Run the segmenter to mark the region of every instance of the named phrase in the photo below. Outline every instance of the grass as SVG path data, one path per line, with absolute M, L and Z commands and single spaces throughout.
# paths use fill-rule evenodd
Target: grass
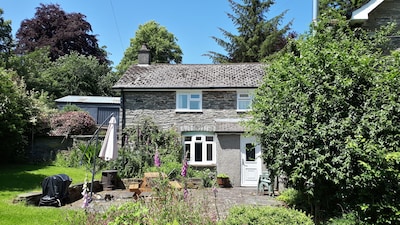
M 46 177 L 58 174 L 66 174 L 73 180 L 71 184 L 82 183 L 87 175 L 89 180 L 91 177 L 91 173 L 84 168 L 69 168 L 44 165 L 2 165 L 0 168 L 0 216 L 2 225 L 6 225 L 31 224 L 29 225 L 55 224 L 59 225 L 66 224 L 65 219 L 70 212 L 61 208 L 27 206 L 23 204 L 13 204 L 12 202 L 15 197 L 22 193 L 32 192 L 34 191 L 41 192 L 41 183 Z M 102 174 L 97 174 L 95 178 L 99 179 Z

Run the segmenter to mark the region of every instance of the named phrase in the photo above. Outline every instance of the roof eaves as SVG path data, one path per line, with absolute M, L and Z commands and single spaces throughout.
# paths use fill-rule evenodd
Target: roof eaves
M 379 6 L 385 0 L 372 0 L 370 1 L 358 9 L 352 12 L 351 22 L 352 21 L 361 21 L 368 20 L 369 16 L 369 13 Z

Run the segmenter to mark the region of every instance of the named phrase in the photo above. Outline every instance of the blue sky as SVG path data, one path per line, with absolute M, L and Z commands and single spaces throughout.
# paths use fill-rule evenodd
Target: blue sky
M 22 20 L 33 18 L 37 8 L 41 3 L 48 4 L 58 4 L 66 13 L 77 12 L 84 14 L 88 22 L 92 25 L 93 33 L 97 35 L 100 46 L 107 46 L 110 60 L 114 62 L 113 66 L 117 65 L 122 58 L 125 50 L 129 47 L 130 39 L 133 38 L 139 26 L 153 20 L 163 26 L 178 39 L 177 43 L 183 51 L 183 64 L 207 64 L 212 62 L 207 56 L 201 56 L 209 51 L 224 53 L 223 49 L 210 37 L 215 36 L 223 39 L 222 34 L 218 28 L 222 28 L 235 34 L 236 29 L 226 13 L 232 11 L 227 0 L 203 0 L 199 1 L 185 0 L 148 0 L 144 1 L 130 0 L 17 0 L 3 0 L 0 5 L 4 12 L 3 17 L 7 20 L 11 20 L 14 38 Z M 271 7 L 267 17 L 271 18 L 287 9 L 283 24 L 293 20 L 292 30 L 302 34 L 309 31 L 309 25 L 312 20 L 312 0 L 276 0 L 276 4 Z

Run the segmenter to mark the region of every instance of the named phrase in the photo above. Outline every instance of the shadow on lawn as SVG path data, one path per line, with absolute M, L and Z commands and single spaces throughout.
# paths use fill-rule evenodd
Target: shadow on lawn
M 33 174 L 28 172 L 30 171 L 37 170 L 46 166 L 47 165 L 2 165 L 0 168 L 0 191 L 10 191 L 21 192 L 36 189 L 41 189 L 41 183 L 47 176 L 40 174 Z

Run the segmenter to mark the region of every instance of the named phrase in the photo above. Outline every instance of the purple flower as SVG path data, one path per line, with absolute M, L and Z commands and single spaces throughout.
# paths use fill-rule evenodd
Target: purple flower
M 184 177 L 186 177 L 187 173 L 188 164 L 186 159 L 184 159 L 181 171 L 181 175 Z
M 217 196 L 218 191 L 216 187 L 214 186 L 212 189 L 213 192 L 215 197 Z
M 187 188 L 185 187 L 183 192 L 184 194 L 184 199 L 186 200 L 188 198 L 189 192 Z
M 154 156 L 154 163 L 156 167 L 160 167 L 161 164 L 158 151 L 157 150 Z

